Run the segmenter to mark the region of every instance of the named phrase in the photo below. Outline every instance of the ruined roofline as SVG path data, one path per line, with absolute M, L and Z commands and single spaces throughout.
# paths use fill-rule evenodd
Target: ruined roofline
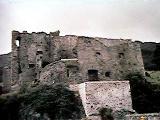
M 97 37 L 85 36 L 71 35 L 65 35 L 63 36 L 58 36 L 61 37 L 75 37 L 80 38 L 84 39 L 82 38 L 87 39 L 101 39 L 110 40 L 117 41 L 115 40 L 120 41 L 118 40 L 123 41 L 132 41 L 132 39 L 128 38 L 129 39 L 116 38 L 109 38 L 101 37 Z
M 112 38 L 98 37 L 84 36 L 72 35 L 68 35 L 60 36 L 60 31 L 58 30 L 54 32 L 47 33 L 42 31 L 43 32 L 35 32 L 29 33 L 26 31 L 21 32 L 14 30 L 13 29 L 12 33 L 23 34 L 31 34 L 29 35 L 34 34 L 42 34 L 54 36 L 63 37 L 74 37 L 79 38 L 92 39 L 103 39 L 117 41 L 115 40 L 120 41 L 118 40 L 125 41 L 132 41 L 132 39 L 128 39 L 116 38 Z
M 34 34 L 40 34 L 53 35 L 53 34 L 57 36 L 59 36 L 60 32 L 59 30 L 53 32 L 47 33 L 42 31 L 40 32 L 34 32 L 30 33 L 26 31 L 21 32 L 14 30 L 13 29 L 12 33 L 23 34 L 31 34 L 29 35 Z

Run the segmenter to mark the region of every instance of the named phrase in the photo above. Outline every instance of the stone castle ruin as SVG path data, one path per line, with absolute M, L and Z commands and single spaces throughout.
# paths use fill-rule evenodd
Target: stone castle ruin
M 97 120 L 100 118 L 95 117 L 97 113 L 98 108 L 108 106 L 115 110 L 119 110 L 124 108 L 132 112 L 132 103 L 130 93 L 130 89 L 129 82 L 125 78 L 126 75 L 133 72 L 141 72 L 144 76 L 144 68 L 140 45 L 138 42 L 133 42 L 129 39 L 115 39 L 94 37 L 77 36 L 73 35 L 59 36 L 60 32 L 59 31 L 47 33 L 42 32 L 32 33 L 13 31 L 12 34 L 12 52 L 6 55 L 0 56 L 1 65 L 0 68 L 0 78 L 1 92 L 7 92 L 12 91 L 24 83 L 31 83 L 36 84 L 40 83 L 45 84 L 64 83 L 70 86 L 76 91 L 79 91 L 85 111 L 87 117 L 92 117 Z M 115 103 L 111 103 L 112 100 Z
M 60 82 L 64 82 L 68 84 L 77 84 L 89 81 L 101 81 L 120 80 L 124 80 L 124 76 L 130 72 L 137 71 L 142 72 L 144 68 L 143 67 L 143 62 L 142 60 L 140 46 L 130 40 L 114 39 L 100 38 L 96 38 L 80 36 L 75 36 L 69 35 L 63 36 L 59 36 L 59 31 L 48 34 L 42 32 L 38 33 L 28 33 L 26 32 L 20 33 L 16 31 L 12 31 L 12 44 L 11 67 L 11 84 L 13 85 L 25 81 L 44 82 L 49 83 Z M 54 81 L 55 79 L 59 81 Z M 65 77 L 65 81 L 63 81 Z

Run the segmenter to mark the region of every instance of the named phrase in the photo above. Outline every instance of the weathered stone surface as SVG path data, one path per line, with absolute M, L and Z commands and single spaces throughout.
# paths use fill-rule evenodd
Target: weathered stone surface
M 101 80 L 105 81 L 112 80 L 122 80 L 127 74 L 131 72 L 138 71 L 144 73 L 143 62 L 142 60 L 140 46 L 136 43 L 135 43 L 128 39 L 124 40 L 120 39 L 96 38 L 80 36 L 69 35 L 63 36 L 59 36 L 59 31 L 53 32 L 49 34 L 43 32 L 33 33 L 29 33 L 25 32 L 21 33 L 17 31 L 12 31 L 12 49 L 11 72 L 11 81 L 13 85 L 18 83 L 20 78 L 20 74 L 25 73 L 29 68 L 34 68 L 34 71 L 32 71 L 35 75 L 35 81 L 40 80 L 42 83 L 45 75 L 45 80 L 49 81 L 50 77 L 56 78 L 56 75 L 59 74 L 57 70 L 54 70 L 54 66 L 57 68 L 59 63 L 56 61 L 60 61 L 64 59 L 67 59 L 64 64 L 64 74 L 61 76 L 68 79 L 68 84 L 77 84 L 95 79 L 96 80 Z M 46 65 L 53 64 L 54 64 L 52 68 Z M 77 59 L 76 64 L 75 64 L 73 59 Z M 16 45 L 17 40 L 19 43 L 19 45 Z M 95 76 L 93 78 L 93 74 L 98 74 Z M 60 67 L 55 69 L 61 69 Z M 91 73 L 95 71 L 97 73 Z M 27 79 L 25 76 L 23 79 Z
M 91 116 L 98 115 L 101 108 L 109 108 L 113 109 L 113 111 L 124 109 L 129 111 L 133 111 L 132 108 L 132 104 L 130 92 L 130 86 L 128 81 L 97 81 L 93 82 L 86 82 L 79 85 L 79 91 L 82 101 L 85 111 L 85 112 L 87 116 Z

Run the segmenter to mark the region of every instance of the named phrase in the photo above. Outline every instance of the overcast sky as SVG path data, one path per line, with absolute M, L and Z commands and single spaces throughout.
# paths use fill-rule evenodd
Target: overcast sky
M 11 51 L 11 30 L 34 32 L 42 31 L 47 32 L 59 30 L 61 31 L 61 35 L 71 34 L 77 35 L 94 36 L 110 38 L 130 38 L 134 40 L 147 41 L 160 42 L 160 0 L 0 0 L 0 54 L 7 53 Z

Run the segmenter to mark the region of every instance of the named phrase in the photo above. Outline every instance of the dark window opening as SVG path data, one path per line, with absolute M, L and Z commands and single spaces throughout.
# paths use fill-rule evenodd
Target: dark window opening
M 96 52 L 96 55 L 101 55 L 101 53 L 100 52 Z
M 109 71 L 108 70 L 105 74 L 106 77 L 110 77 L 111 72 Z
M 21 67 L 19 65 L 18 69 L 18 73 L 22 73 Z
M 89 81 L 94 81 L 98 80 L 98 70 L 95 70 L 91 69 L 93 70 L 88 70 L 88 77 Z
M 67 52 L 69 51 L 64 50 L 60 50 L 58 54 L 59 54 L 61 59 L 69 59 L 70 57 L 69 53 Z
M 71 76 L 69 74 L 69 69 L 67 69 L 67 77 Z
M 34 68 L 35 66 L 35 64 L 29 64 L 29 68 Z
M 119 53 L 119 58 L 124 58 L 124 53 Z
M 43 54 L 43 51 L 37 51 L 36 55 L 41 54 Z
M 79 69 L 78 66 L 73 65 L 69 65 L 68 67 L 67 65 L 67 77 L 69 77 L 76 74 L 77 73 Z
M 47 62 L 42 62 L 42 68 L 43 68 L 49 64 L 51 63 Z
M 38 79 L 36 79 L 35 78 L 34 83 L 38 82 Z

